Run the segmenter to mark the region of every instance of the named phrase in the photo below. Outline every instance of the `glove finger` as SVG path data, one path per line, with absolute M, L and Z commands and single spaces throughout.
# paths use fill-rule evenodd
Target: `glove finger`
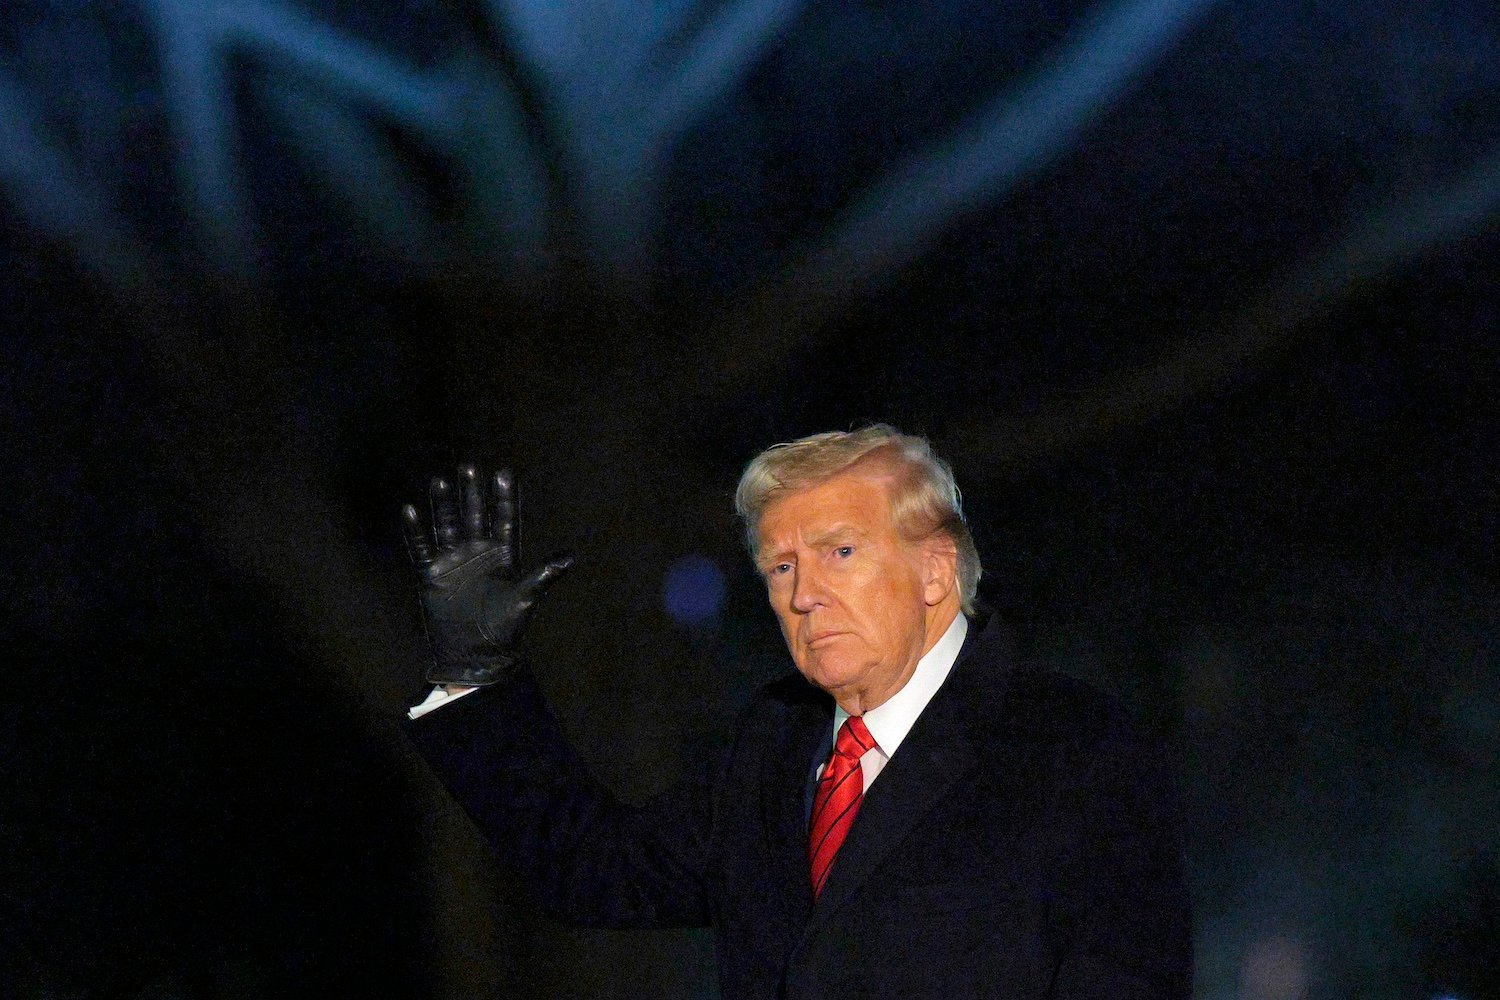
M 430 485 L 429 494 L 435 536 L 439 550 L 450 550 L 456 548 L 459 539 L 458 518 L 458 504 L 452 488 L 447 481 L 435 476 Z
M 461 516 L 460 529 L 464 540 L 480 540 L 485 538 L 485 513 L 476 468 L 471 464 L 465 464 L 459 468 L 459 483 Z
M 409 555 L 415 565 L 419 568 L 425 568 L 435 557 L 427 531 L 421 521 L 421 517 L 415 506 L 408 504 L 401 508 L 403 534 Z
M 494 513 L 493 520 L 494 536 L 502 553 L 499 569 L 501 573 L 508 574 L 514 570 L 519 556 L 520 526 L 516 496 L 517 491 L 513 473 L 508 469 L 495 472 L 491 484 L 494 501 Z

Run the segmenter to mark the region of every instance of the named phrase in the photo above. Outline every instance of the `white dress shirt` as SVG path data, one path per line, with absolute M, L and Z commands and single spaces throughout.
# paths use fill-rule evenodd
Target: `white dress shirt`
M 968 628 L 966 617 L 961 612 L 935 645 L 920 659 L 912 676 L 905 685 L 885 702 L 863 714 L 863 720 L 876 745 L 860 759 L 864 790 L 868 790 L 893 755 L 933 696 L 945 681 L 962 647 Z M 833 722 L 834 737 L 849 715 L 842 707 L 836 707 Z

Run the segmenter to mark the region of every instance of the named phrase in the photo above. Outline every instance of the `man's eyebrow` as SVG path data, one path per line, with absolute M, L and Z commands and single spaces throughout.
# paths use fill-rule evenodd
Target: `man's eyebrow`
M 808 543 L 815 547 L 821 547 L 836 541 L 852 539 L 858 540 L 868 537 L 868 533 L 851 524 L 840 523 L 831 526 L 827 529 L 808 539 Z
M 754 560 L 758 566 L 762 566 L 775 563 L 783 559 L 784 556 L 788 555 L 790 550 L 784 549 L 779 549 L 761 548 L 755 553 Z
M 868 537 L 868 533 L 854 525 L 845 523 L 838 523 L 807 539 L 807 544 L 816 547 L 822 547 L 837 541 L 860 540 Z M 775 564 L 791 553 L 793 549 L 760 549 L 755 556 L 756 565 Z

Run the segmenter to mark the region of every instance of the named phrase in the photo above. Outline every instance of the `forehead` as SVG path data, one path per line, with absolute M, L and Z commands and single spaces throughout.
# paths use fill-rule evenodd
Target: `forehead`
M 814 486 L 777 496 L 764 510 L 757 528 L 761 547 L 785 545 L 807 540 L 843 527 L 868 534 L 894 529 L 890 479 L 886 476 L 859 472 L 844 472 Z

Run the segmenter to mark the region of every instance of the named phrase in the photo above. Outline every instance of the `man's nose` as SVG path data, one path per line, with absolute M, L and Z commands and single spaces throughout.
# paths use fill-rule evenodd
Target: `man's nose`
M 794 587 L 792 597 L 792 607 L 798 612 L 807 613 L 827 603 L 825 590 L 821 576 L 815 569 L 800 564 L 795 571 Z

